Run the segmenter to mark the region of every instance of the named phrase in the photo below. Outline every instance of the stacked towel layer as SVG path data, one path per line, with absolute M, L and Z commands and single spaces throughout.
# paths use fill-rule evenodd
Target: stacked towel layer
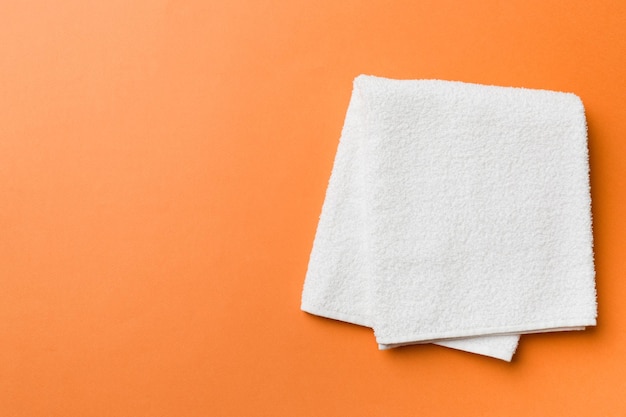
M 393 80 L 361 75 L 354 80 L 354 87 L 320 218 L 302 296 L 302 309 L 310 313 L 373 328 L 380 349 L 418 343 L 433 343 L 507 360 L 513 356 L 520 334 L 560 330 L 579 330 L 595 324 L 596 312 L 585 113 L 580 99 L 574 94 L 433 80 Z

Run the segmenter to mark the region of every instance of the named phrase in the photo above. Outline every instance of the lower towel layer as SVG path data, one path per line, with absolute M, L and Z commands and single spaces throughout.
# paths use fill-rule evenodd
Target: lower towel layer
M 510 361 L 521 333 L 579 329 L 595 324 L 596 313 L 585 116 L 581 101 L 573 94 L 432 80 L 399 81 L 361 75 L 356 79 L 316 235 L 302 297 L 302 309 L 310 313 L 373 328 L 381 349 L 416 343 L 434 343 Z
M 495 336 L 471 337 L 467 338 L 443 340 L 432 342 L 437 345 L 454 349 L 491 357 L 507 361 L 511 360 L 517 348 L 519 339 L 519 335 L 497 335 Z M 331 309 L 318 308 L 314 301 L 306 300 L 306 302 L 303 297 L 302 310 L 315 315 L 371 328 L 371 324 L 369 325 L 360 317 L 348 315 L 336 312 Z M 379 350 L 388 350 L 393 348 L 417 344 L 422 344 L 419 342 L 407 342 L 409 343 L 387 344 L 378 344 Z

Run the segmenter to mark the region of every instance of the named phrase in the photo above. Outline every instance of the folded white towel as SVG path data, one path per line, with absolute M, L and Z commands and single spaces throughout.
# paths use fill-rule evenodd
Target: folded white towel
M 520 333 L 581 329 L 595 323 L 596 312 L 585 115 L 581 101 L 573 94 L 432 80 L 399 81 L 361 75 L 356 80 L 319 223 L 303 291 L 302 309 L 310 313 L 374 328 L 381 349 L 407 344 L 432 342 L 510 361 Z

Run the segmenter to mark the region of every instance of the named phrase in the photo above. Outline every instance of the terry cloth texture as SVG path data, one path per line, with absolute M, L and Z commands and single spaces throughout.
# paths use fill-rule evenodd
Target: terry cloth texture
M 354 86 L 316 234 L 302 296 L 302 309 L 309 313 L 373 328 L 380 349 L 418 343 L 433 343 L 507 360 L 513 356 L 520 334 L 562 330 L 579 330 L 596 323 L 595 275 L 593 261 L 586 123 L 583 104 L 575 94 L 434 80 L 395 80 L 361 75 L 354 80 Z

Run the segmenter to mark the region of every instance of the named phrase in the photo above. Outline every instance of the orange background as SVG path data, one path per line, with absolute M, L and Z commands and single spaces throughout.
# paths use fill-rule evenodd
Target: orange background
M 0 416 L 186 416 L 551 416 L 626 415 L 626 286 L 625 282 L 626 170 L 626 4 L 621 0 L 596 2 L 531 0 L 283 1 L 123 0 L 1 1 L 0 6 Z M 583 332 L 524 336 L 512 364 L 434 346 L 418 346 L 378 352 L 371 330 L 307 315 L 299 310 L 300 292 L 354 76 L 362 73 L 399 78 L 435 78 L 576 92 L 584 100 L 588 116 L 599 313 L 597 328 Z

